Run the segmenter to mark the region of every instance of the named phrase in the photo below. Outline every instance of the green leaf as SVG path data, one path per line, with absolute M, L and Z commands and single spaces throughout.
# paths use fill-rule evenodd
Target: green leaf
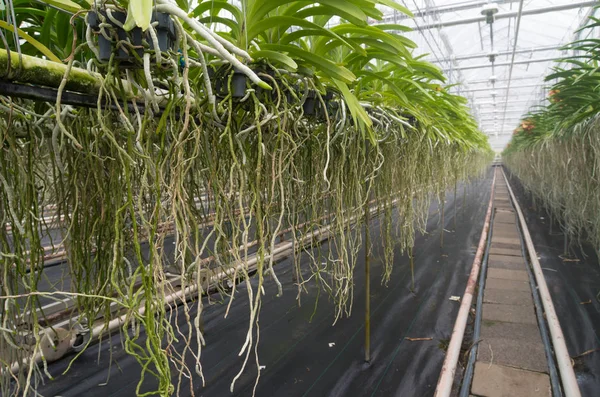
M 57 42 L 59 47 L 64 48 L 67 46 L 69 38 L 69 34 L 72 28 L 70 24 L 70 15 L 65 13 L 60 12 L 56 15 L 55 20 L 55 29 Z
M 376 0 L 379 4 L 387 6 L 392 8 L 400 12 L 405 14 L 410 17 L 414 17 L 413 13 L 407 8 L 401 5 L 396 1 L 392 0 Z
M 260 50 L 251 53 L 252 59 L 265 59 L 270 61 L 274 61 L 281 64 L 285 66 L 291 70 L 296 70 L 298 67 L 297 63 L 291 58 L 288 56 L 279 52 L 267 50 Z
M 346 83 L 333 79 L 333 82 L 342 94 L 354 121 L 362 130 L 366 127 L 369 134 L 369 138 L 373 144 L 376 144 L 376 139 L 371 128 L 372 122 L 365 110 L 358 100 L 355 95 L 351 92 Z
M 296 0 L 266 0 L 262 1 L 258 1 L 254 3 L 255 5 L 249 15 L 251 20 L 247 23 L 251 26 L 253 22 L 260 21 L 271 11 L 286 4 L 294 2 Z M 352 18 L 366 22 L 367 16 L 363 10 L 350 2 L 345 0 L 320 0 L 319 3 L 330 7 L 352 17 Z
M 338 16 L 357 26 L 363 26 L 368 24 L 364 19 L 357 18 L 353 15 L 332 7 L 323 5 L 308 7 L 301 10 L 293 15 L 299 18 L 305 18 L 313 16 L 321 16 L 329 20 L 335 16 Z
M 231 13 L 238 24 L 242 21 L 242 14 L 240 10 L 235 6 L 224 1 L 203 1 L 192 11 L 191 15 L 197 17 L 202 16 L 205 12 L 210 11 L 210 15 L 214 16 L 218 15 L 220 10 L 223 9 Z
M 59 9 L 67 11 L 71 13 L 75 13 L 81 10 L 83 8 L 76 3 L 70 0 L 42 0 L 43 3 L 59 8 Z
M 381 81 L 388 85 L 388 86 L 400 100 L 404 104 L 408 104 L 408 99 L 406 96 L 391 80 L 384 77 L 379 74 L 364 70 L 357 73 L 358 76 L 367 76 Z
M 343 66 L 340 66 L 323 57 L 302 49 L 293 45 L 266 44 L 262 47 L 269 50 L 282 52 L 286 52 L 292 56 L 304 60 L 318 68 L 316 69 L 331 78 L 339 80 L 345 83 L 352 83 L 356 78 L 354 74 Z
M 128 14 L 127 19 L 125 25 L 125 30 L 130 30 L 133 28 L 131 20 L 135 20 L 135 26 L 140 27 L 144 32 L 149 26 L 151 21 L 153 8 L 152 5 L 152 0 L 129 0 Z
M 17 29 L 20 38 L 25 40 L 35 47 L 38 51 L 44 55 L 50 60 L 55 62 L 62 63 L 60 59 L 55 55 L 45 46 L 37 40 L 20 29 Z M 10 31 L 10 32 L 14 32 L 14 27 L 2 20 L 0 20 L 0 27 Z
M 189 10 L 189 5 L 188 0 L 176 0 L 176 2 L 180 9 L 181 9 L 186 12 L 190 11 Z
M 321 36 L 335 39 L 343 43 L 349 47 L 354 48 L 351 44 L 343 38 L 338 35 L 330 29 L 326 29 L 316 24 L 301 18 L 286 16 L 275 16 L 266 18 L 252 26 L 248 32 L 248 40 L 252 40 L 257 36 L 264 31 L 276 28 L 280 28 L 283 35 L 292 26 L 300 26 L 311 30 L 311 31 L 319 31 Z M 354 47 L 356 51 L 365 51 L 358 47 L 358 48 Z
M 199 22 L 209 26 L 212 23 L 219 23 L 229 27 L 233 35 L 237 37 L 239 34 L 239 25 L 236 21 L 229 19 L 221 17 L 215 16 L 209 16 L 198 19 Z
M 48 9 L 41 28 L 40 37 L 41 42 L 46 46 L 50 46 L 52 39 L 52 28 L 54 20 L 58 11 L 55 9 Z
M 389 30 L 394 31 L 410 32 L 414 30 L 413 29 L 404 25 L 396 24 L 377 24 L 372 26 L 379 28 L 380 30 L 387 31 Z

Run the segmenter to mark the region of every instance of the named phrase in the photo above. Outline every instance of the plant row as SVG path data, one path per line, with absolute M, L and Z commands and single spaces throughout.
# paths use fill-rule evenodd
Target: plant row
M 334 321 L 351 313 L 357 256 L 361 246 L 365 211 L 375 204 L 379 209 L 385 255 L 382 282 L 390 279 L 395 255 L 413 249 L 415 230 L 424 229 L 431 197 L 443 200 L 448 189 L 455 189 L 459 181 L 479 175 L 490 160 L 489 144 L 469 114 L 465 99 L 449 93 L 440 70 L 412 55 L 415 45 L 402 34 L 409 29 L 401 25 L 368 25 L 368 19 L 382 19 L 382 5 L 408 14 L 407 10 L 388 0 L 254 1 L 202 1 L 194 9 L 186 2 L 136 0 L 94 3 L 48 0 L 49 8 L 34 2 L 13 2 L 21 41 L 5 33 L 11 52 L 0 53 L 0 61 L 12 81 L 58 88 L 56 103 L 1 98 L 0 224 L 12 226 L 0 228 L 0 263 L 4 273 L 0 346 L 2 395 L 18 394 L 39 384 L 44 366 L 29 358 L 39 355 L 44 338 L 43 291 L 44 277 L 43 207 L 52 203 L 65 222 L 61 237 L 67 252 L 69 285 L 51 292 L 57 297 L 72 296 L 76 301 L 78 330 L 109 323 L 116 303 L 125 320 L 121 328 L 124 349 L 141 363 L 138 394 L 172 395 L 205 383 L 201 354 L 206 341 L 201 326 L 204 306 L 216 302 L 202 298 L 202 274 L 219 268 L 232 275 L 221 287 L 221 301 L 230 304 L 236 299 L 249 300 L 247 337 L 240 349 L 241 370 L 232 387 L 250 364 L 261 370 L 257 356 L 261 300 L 264 294 L 282 294 L 283 288 L 271 253 L 282 231 L 290 229 L 293 245 L 326 224 L 334 231 L 326 248 L 308 247 L 293 251 L 298 300 L 314 282 L 336 306 Z M 197 285 L 200 293 L 193 301 L 181 300 L 179 308 L 163 304 L 175 288 L 167 281 L 167 271 L 179 273 L 182 286 Z M 72 90 L 98 96 L 98 106 L 88 109 L 61 104 L 61 93 Z M 254 278 L 243 265 L 251 254 L 258 256 Z M 169 321 L 177 314 L 188 319 L 185 330 Z M 186 344 L 182 352 L 170 348 L 177 341 Z M 150 390 L 143 379 L 156 378 Z M 204 196 L 210 204 L 197 206 Z M 16 361 L 18 370 L 8 370 Z
M 598 177 L 600 169 L 600 90 L 600 75 L 597 66 L 600 56 L 598 49 L 599 40 L 593 36 L 568 44 L 564 49 L 570 51 L 574 55 L 560 60 L 561 64 L 545 80 L 553 82 L 546 104 L 531 112 L 524 117 L 503 154 L 504 161 L 509 168 L 558 221 L 566 232 L 589 241 L 596 247 L 600 247 L 600 183 Z M 589 23 L 581 30 L 582 36 L 591 32 L 600 25 L 600 20 L 591 16 Z

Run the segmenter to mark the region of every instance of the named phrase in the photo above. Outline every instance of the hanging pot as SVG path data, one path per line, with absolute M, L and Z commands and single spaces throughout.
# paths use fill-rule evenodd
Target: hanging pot
M 269 97 L 273 100 L 277 100 L 277 93 L 275 87 L 270 91 L 266 90 L 261 87 L 256 87 L 255 92 L 258 97 L 262 99 L 266 99 Z M 274 79 L 276 75 L 274 70 L 270 68 L 265 69 L 263 68 L 257 68 L 252 70 L 260 77 L 259 73 L 268 75 Z M 271 79 L 264 78 L 263 80 L 269 85 L 273 86 Z
M 314 90 L 309 90 L 307 96 L 304 103 L 303 104 L 303 111 L 305 116 L 312 116 L 315 114 L 316 104 L 317 104 L 316 91 Z
M 233 76 L 231 82 L 232 98 L 241 98 L 245 96 L 246 90 L 247 76 L 241 72 L 234 70 Z
M 152 23 L 159 22 L 155 27 L 160 52 L 165 52 L 173 48 L 176 38 L 175 27 L 174 23 L 169 14 L 156 12 L 153 12 L 152 17 Z M 146 39 L 148 42 L 151 50 L 156 50 L 154 47 L 154 43 L 148 31 L 146 34 Z
M 229 93 L 229 78 L 232 68 L 230 65 L 224 64 L 214 72 L 215 90 L 215 94 L 220 97 L 226 97 Z M 233 98 L 239 99 L 245 96 L 247 80 L 247 76 L 241 72 L 234 69 L 231 78 L 231 94 Z M 210 75 L 210 68 L 209 69 L 209 77 Z
M 135 65 L 139 64 L 138 59 L 142 57 L 143 53 L 142 42 L 142 31 L 138 26 L 128 32 L 113 22 L 108 16 L 106 10 L 92 11 L 87 14 L 87 22 L 93 32 L 97 37 L 98 42 L 99 60 L 103 62 L 108 62 L 112 54 L 115 53 L 115 59 L 119 61 L 122 65 Z M 113 18 L 121 24 L 125 23 L 127 16 L 124 12 L 114 11 L 111 14 Z M 100 25 L 103 20 L 112 27 L 105 31 L 110 35 L 112 40 L 108 40 L 101 32 Z M 130 42 L 136 49 L 128 49 L 121 45 L 117 46 L 117 42 Z M 130 51 L 135 51 L 138 57 L 134 56 Z

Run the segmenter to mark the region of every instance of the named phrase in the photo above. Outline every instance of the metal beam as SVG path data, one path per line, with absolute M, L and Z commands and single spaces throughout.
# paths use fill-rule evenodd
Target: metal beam
M 506 110 L 505 112 L 500 110 L 498 111 L 490 111 L 482 112 L 478 113 L 484 115 L 496 115 L 500 116 L 504 113 L 518 113 L 522 114 L 527 112 L 526 111 L 525 109 L 520 109 L 518 110 Z
M 538 63 L 543 62 L 547 62 L 556 60 L 555 56 L 554 58 L 535 58 L 526 60 L 516 61 L 512 63 L 513 65 L 521 64 Z M 459 66 L 452 70 L 463 70 L 483 68 L 492 66 L 492 63 L 487 63 L 483 64 L 477 64 L 473 65 Z M 495 63 L 494 66 L 497 67 L 506 66 L 510 66 L 511 62 L 502 62 L 500 63 Z M 442 69 L 446 71 L 450 69 Z
M 544 14 L 544 13 L 555 12 L 598 5 L 598 1 L 586 1 L 582 2 L 552 6 L 527 10 L 522 11 L 522 16 Z M 437 22 L 429 24 L 421 25 L 416 29 L 420 30 L 440 28 L 480 22 L 485 22 L 485 16 L 480 17 L 466 18 L 465 19 L 449 21 Z M 518 13 L 517 11 L 511 11 L 509 12 L 499 13 L 495 15 L 495 20 L 517 17 Z
M 532 101 L 531 99 L 526 99 L 528 100 L 511 100 L 511 103 L 526 103 Z M 499 104 L 496 102 L 479 102 L 481 103 L 476 103 L 477 106 L 481 105 L 485 105 L 494 104 L 494 103 Z
M 480 127 L 490 129 L 488 128 L 505 129 L 514 129 L 520 120 L 520 118 L 515 118 L 503 125 L 500 123 L 494 123 L 490 121 L 489 120 L 484 122 L 480 123 Z
M 538 79 L 538 81 L 541 77 L 538 73 L 537 75 L 527 76 L 513 77 L 512 79 L 513 81 L 518 80 L 525 80 Z M 465 81 L 469 84 L 482 84 L 486 83 L 490 83 L 489 77 L 488 79 L 477 80 Z M 509 80 L 507 78 L 503 78 L 501 79 L 497 79 L 496 82 L 504 82 Z
M 497 87 L 488 87 L 469 89 L 464 89 L 460 91 L 462 92 L 470 92 L 487 91 L 491 91 L 507 89 L 509 87 L 507 86 L 501 86 Z M 526 84 L 528 85 L 524 85 L 517 87 L 510 87 L 513 88 L 524 88 L 541 87 L 544 85 L 540 84 Z
M 499 106 L 495 108 L 491 107 L 480 108 L 479 111 L 494 111 L 499 112 L 502 110 L 498 109 L 502 106 Z M 519 110 L 524 111 L 522 110 L 527 110 L 531 107 L 527 106 L 523 105 L 524 106 L 517 107 L 513 107 L 507 110 L 514 111 Z
M 489 3 L 489 1 L 478 1 L 480 2 L 459 5 L 445 6 L 431 7 L 426 10 L 428 11 L 411 11 L 415 17 L 422 17 L 434 14 L 440 14 L 452 12 L 455 12 L 472 9 L 479 8 Z M 406 15 L 402 14 L 397 14 L 395 15 L 387 15 L 380 21 L 377 23 L 388 23 L 392 22 L 406 19 L 410 19 L 410 17 Z M 507 4 L 515 2 L 520 0 L 496 0 L 495 3 L 498 4 Z
M 520 49 L 515 51 L 516 54 L 528 53 L 557 50 L 563 47 L 563 45 L 553 45 L 549 46 L 536 47 L 527 49 Z M 470 54 L 459 56 L 454 57 L 454 60 L 458 61 L 489 57 L 491 55 L 488 53 L 476 53 L 474 54 Z M 502 56 L 511 55 L 513 51 L 502 51 L 495 54 L 497 56 Z M 451 59 L 441 59 L 440 63 L 451 61 Z M 430 60 L 430 62 L 439 62 L 436 60 Z
M 511 116 L 505 120 L 504 125 L 513 124 L 514 121 L 518 121 L 522 117 L 514 115 L 512 116 Z M 493 123 L 502 124 L 502 123 L 497 121 L 500 119 L 495 119 L 487 117 L 488 118 L 483 118 L 481 121 L 481 123 L 487 122 L 488 123 Z

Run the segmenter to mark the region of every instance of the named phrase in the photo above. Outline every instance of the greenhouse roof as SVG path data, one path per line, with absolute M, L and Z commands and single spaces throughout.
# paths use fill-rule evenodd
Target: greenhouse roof
M 544 78 L 556 64 L 555 60 L 567 54 L 559 48 L 579 37 L 577 31 L 592 13 L 592 7 L 598 1 L 558 0 L 499 0 L 494 3 L 480 0 L 396 0 L 411 10 L 415 16 L 414 21 L 390 9 L 386 10 L 384 23 L 401 23 L 415 29 L 406 35 L 418 45 L 416 53 L 428 54 L 426 59 L 440 66 L 449 78 L 448 83 L 457 85 L 451 90 L 467 97 L 473 115 L 477 120 L 482 131 L 487 134 L 494 149 L 501 150 L 508 142 L 522 115 L 532 107 L 542 103 L 547 96 L 548 84 L 544 82 Z M 483 12 L 487 8 L 496 13 L 494 21 L 489 25 Z M 490 55 L 496 53 L 492 63 Z

